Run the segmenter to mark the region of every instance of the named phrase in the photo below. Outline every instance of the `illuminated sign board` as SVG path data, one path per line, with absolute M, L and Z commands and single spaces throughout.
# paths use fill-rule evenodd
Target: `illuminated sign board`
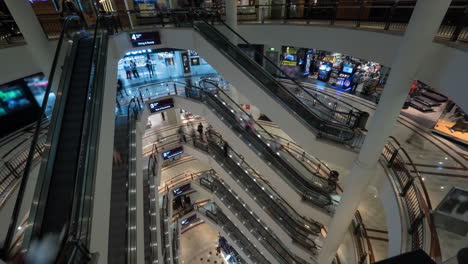
M 143 32 L 139 33 L 131 33 L 130 36 L 130 40 L 132 44 L 133 47 L 140 47 L 144 46 L 157 45 L 161 44 L 161 42 L 159 32 Z
M 162 158 L 165 160 L 173 158 L 180 155 L 184 153 L 183 148 L 182 146 L 163 152 L 162 154 Z
M 172 98 L 168 98 L 170 99 L 165 99 L 157 101 L 152 102 L 148 104 L 149 108 L 151 113 L 156 113 L 164 110 L 169 109 L 174 107 L 174 103 Z

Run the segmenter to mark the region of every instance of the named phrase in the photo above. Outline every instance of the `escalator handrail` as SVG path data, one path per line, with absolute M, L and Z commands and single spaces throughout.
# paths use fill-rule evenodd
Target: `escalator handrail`
M 302 106 L 303 109 L 316 119 L 321 121 L 321 125 L 318 127 L 312 126 L 307 122 L 295 111 L 291 109 L 291 106 L 283 102 L 280 103 L 285 107 L 290 109 L 297 116 L 296 118 L 307 127 L 308 127 L 317 132 L 324 137 L 328 138 L 333 141 L 342 142 L 347 142 L 351 141 L 360 133 L 357 129 L 338 123 L 325 120 L 312 110 L 300 100 L 295 96 L 287 89 L 282 86 L 280 83 L 273 78 L 269 74 L 265 75 L 273 82 L 278 83 L 280 87 L 283 87 L 282 90 L 288 94 L 295 100 L 297 104 Z M 323 131 L 321 130 L 326 127 L 338 129 L 340 131 L 347 131 L 351 134 L 350 137 L 345 138 L 341 138 L 337 135 L 331 134 L 327 137 L 328 132 Z M 227 40 L 227 44 L 237 48 L 237 47 Z M 258 66 L 256 66 L 258 70 L 263 71 L 265 70 Z M 240 54 L 246 58 L 244 59 L 250 59 L 243 53 Z M 323 104 L 320 100 L 316 99 L 322 106 Z M 205 22 L 209 27 L 213 27 L 206 22 Z M 345 115 L 349 115 L 348 111 L 347 113 L 342 113 Z M 222 35 L 221 33 L 221 37 L 226 38 Z M 267 92 L 272 92 L 267 89 Z M 326 107 L 328 110 L 328 106 L 323 106 Z M 309 93 L 306 91 L 307 95 Z M 321 112 L 323 111 L 317 110 Z M 337 111 L 334 112 L 338 113 Z
M 218 84 L 216 84 L 213 80 L 209 79 L 203 79 L 199 81 L 201 82 L 206 82 L 211 84 L 214 85 L 218 92 L 222 93 L 225 96 L 239 109 L 244 113 L 244 114 L 249 116 L 249 114 L 241 107 L 228 95 L 220 88 Z M 295 160 L 300 164 L 302 165 L 304 169 L 316 177 L 326 180 L 328 179 L 312 171 L 300 161 L 297 159 L 295 155 L 293 155 L 288 151 L 287 153 Z M 269 137 L 273 139 L 277 138 L 277 136 L 273 135 L 257 122 L 253 120 L 256 125 L 261 128 L 262 131 L 259 132 L 264 133 L 266 133 Z M 272 155 L 273 157 L 278 158 L 278 156 L 276 155 Z M 200 87 L 194 86 L 192 87 L 196 88 Z M 203 92 L 207 93 L 206 91 Z M 302 173 L 297 173 L 300 174 Z
M 12 238 L 16 229 L 15 227 L 19 216 L 20 208 L 22 203 L 32 164 L 35 150 L 39 137 L 42 120 L 46 110 L 50 92 L 52 88 L 52 84 L 54 79 L 60 53 L 62 44 L 70 25 L 70 21 L 78 19 L 81 23 L 82 22 L 79 16 L 67 16 L 65 19 L 63 28 L 54 56 L 46 90 L 44 96 L 40 110 L 38 114 L 38 118 L 36 122 L 34 136 L 31 145 L 21 181 L 20 187 L 13 211 L 9 226 L 1 252 L 2 257 L 7 257 Z
M 300 88 L 307 94 L 319 102 L 324 107 L 328 109 L 337 113 L 344 114 L 349 114 L 348 112 L 344 112 L 338 111 L 331 109 L 326 105 L 324 104 L 317 98 L 311 94 L 298 82 L 290 77 L 279 67 L 263 54 L 255 51 L 255 53 L 261 55 L 261 56 L 278 70 L 283 73 L 286 77 L 288 79 L 298 86 Z M 252 44 L 245 39 L 241 35 L 220 19 L 219 22 L 233 33 L 242 40 L 246 44 L 251 46 Z M 208 22 L 198 13 L 200 19 L 207 25 L 213 29 L 218 30 Z M 294 97 L 296 97 L 284 87 L 280 84 L 280 86 Z M 262 67 L 258 67 L 263 71 L 265 72 L 265 71 Z M 275 82 L 279 83 L 278 81 L 273 78 L 272 78 Z M 232 44 L 230 40 L 227 41 Z M 270 75 L 268 72 L 267 76 Z M 357 117 L 357 115 L 354 116 Z
M 91 67 L 87 82 L 87 94 L 89 95 L 93 86 L 95 90 L 94 84 L 91 84 L 92 78 L 97 78 L 96 74 L 92 74 L 92 69 L 97 70 L 97 65 L 94 65 L 94 61 L 97 64 L 97 59 L 95 58 L 96 54 L 96 47 L 98 32 L 101 25 L 100 21 L 102 18 L 102 14 L 97 13 L 96 22 L 94 29 L 92 48 L 91 57 L 90 67 Z M 77 216 L 78 208 L 81 203 L 79 201 L 80 199 L 78 193 L 81 191 L 75 188 L 79 187 L 77 183 L 81 178 L 77 176 L 75 181 L 75 185 L 73 203 L 73 207 L 71 211 L 70 219 L 69 219 L 68 223 L 71 224 L 73 218 L 80 218 Z M 82 121 L 82 126 L 83 131 L 88 128 L 88 124 L 87 119 L 90 117 L 86 113 L 90 106 L 89 100 L 86 100 L 86 104 L 83 110 L 84 113 L 84 117 Z M 80 146 L 82 142 L 88 140 L 84 137 L 88 137 L 90 136 L 87 132 L 84 136 L 82 132 L 80 139 Z M 77 239 L 77 233 L 76 235 L 77 230 L 72 230 L 72 235 L 74 239 Z M 93 97 L 95 97 L 95 93 L 93 93 Z M 80 222 L 76 219 L 75 222 Z M 67 227 L 70 228 L 70 226 Z

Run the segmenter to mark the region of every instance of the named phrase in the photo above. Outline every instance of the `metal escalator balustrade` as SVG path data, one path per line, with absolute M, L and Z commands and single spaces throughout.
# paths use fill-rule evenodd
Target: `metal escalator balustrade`
M 40 241 L 46 237 L 56 236 L 58 254 L 54 257 L 57 262 L 70 261 L 89 261 L 91 256 L 87 248 L 89 244 L 92 213 L 92 200 L 93 192 L 97 143 L 103 94 L 103 71 L 105 67 L 105 60 L 102 56 L 107 46 L 107 32 L 100 27 L 100 15 L 93 28 L 86 29 L 78 16 L 72 16 L 66 18 L 56 51 L 48 84 L 42 104 L 41 111 L 25 168 L 9 231 L 3 250 L 4 257 L 8 252 L 18 216 L 35 153 L 39 141 L 40 123 L 45 114 L 50 90 L 56 90 L 57 98 L 55 102 L 52 119 L 50 124 L 41 167 L 23 243 L 23 248 L 28 249 L 32 241 Z M 60 74 L 60 80 L 55 78 Z
M 197 208 L 197 213 L 201 214 L 208 218 L 218 225 L 222 229 L 226 232 L 228 237 L 235 243 L 239 246 L 242 251 L 247 255 L 249 259 L 255 263 L 265 264 L 270 263 L 265 257 L 249 239 L 243 235 L 238 228 L 214 203 L 213 203 L 209 206 L 213 208 L 207 209 L 208 206 L 200 207 Z
M 194 22 L 194 28 L 209 42 L 230 60 L 234 62 L 244 73 L 274 98 L 282 103 L 285 108 L 301 121 L 315 133 L 322 137 L 354 147 L 359 147 L 363 140 L 363 134 L 360 129 L 364 128 L 363 120 L 365 119 L 363 112 L 343 111 L 338 110 L 338 102 L 332 105 L 325 104 L 308 91 L 299 83 L 293 79 L 289 78 L 295 85 L 289 89 L 276 80 L 272 75 L 255 62 L 246 54 L 226 37 L 233 34 L 237 36 L 243 44 L 252 45 L 234 31 L 221 20 L 216 28 L 200 16 Z M 264 60 L 266 64 L 271 66 L 282 72 L 277 65 L 273 63 L 261 53 L 258 53 Z
M 278 170 L 278 174 L 290 185 L 302 194 L 304 201 L 311 203 L 332 212 L 337 204 L 332 199 L 330 194 L 336 191 L 336 183 L 334 179 L 326 178 L 313 171 L 295 156 L 288 152 L 279 151 L 278 139 L 270 133 L 257 122 L 254 122 L 244 110 L 224 91 L 219 87 L 218 83 L 208 79 L 204 79 L 199 82 L 202 87 L 175 81 L 171 83 L 175 89 L 160 94 L 156 92 L 159 85 L 147 86 L 140 91 L 142 100 L 150 100 L 156 98 L 161 95 L 172 95 L 185 96 L 189 98 L 198 100 L 204 103 L 229 127 L 234 131 L 243 136 L 239 137 L 254 150 L 269 166 L 273 166 Z M 246 122 L 252 122 L 252 126 L 250 129 L 246 127 Z
M 198 139 L 194 139 L 193 143 L 195 147 L 208 152 L 218 163 L 231 171 L 231 175 L 238 184 L 247 189 L 247 193 L 273 218 L 291 237 L 295 242 L 307 249 L 313 254 L 318 247 L 308 236 L 317 236 L 321 230 L 321 225 L 315 222 L 311 222 L 306 220 L 301 217 L 277 194 L 271 189 L 261 176 L 256 173 L 242 158 L 229 147 L 227 156 L 223 148 L 224 142 L 213 133 L 207 132 L 207 142 L 203 142 Z M 158 152 L 162 153 L 164 151 L 175 147 L 181 144 L 177 135 L 160 138 L 161 144 L 156 144 Z M 209 177 L 215 172 L 211 171 L 190 175 L 188 179 L 175 180 L 170 186 L 174 184 L 180 185 L 185 180 L 194 180 L 194 177 Z
M 221 182 L 214 179 L 200 178 L 200 185 L 215 193 L 226 206 L 243 224 L 275 258 L 280 263 L 306 263 L 305 261 L 294 255 L 280 241 L 275 235 L 270 232 L 268 228 L 252 210 L 242 204 L 227 187 L 224 186 Z

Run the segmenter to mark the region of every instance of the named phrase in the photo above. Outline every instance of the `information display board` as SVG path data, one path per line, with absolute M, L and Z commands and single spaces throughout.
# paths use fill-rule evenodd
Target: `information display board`
M 159 32 L 141 32 L 137 33 L 131 33 L 129 36 L 133 47 L 140 47 L 153 45 L 157 45 L 161 44 L 161 42 Z
M 184 153 L 183 148 L 182 146 L 176 148 L 163 152 L 162 155 L 163 160 L 166 160 L 171 159 Z
M 169 99 L 165 99 L 157 101 L 150 102 L 148 105 L 151 113 L 156 113 L 164 110 L 169 109 L 174 107 L 174 103 L 172 98 L 167 98 Z

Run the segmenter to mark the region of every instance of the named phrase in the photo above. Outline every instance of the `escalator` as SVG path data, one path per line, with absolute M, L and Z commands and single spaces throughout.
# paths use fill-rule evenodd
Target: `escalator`
M 41 110 L 43 116 L 50 91 L 54 90 L 57 95 L 44 149 L 40 170 L 29 215 L 28 228 L 25 233 L 23 243 L 23 250 L 33 249 L 31 254 L 44 254 L 37 251 L 37 246 L 53 237 L 54 244 L 49 246 L 57 250 L 57 255 L 51 254 L 55 262 L 66 263 L 87 263 L 92 259 L 89 251 L 90 233 L 92 218 L 92 200 L 98 142 L 103 94 L 103 73 L 106 59 L 103 55 L 107 47 L 107 31 L 100 27 L 101 16 L 94 27 L 88 28 L 78 16 L 71 16 L 66 18 L 56 51 L 48 84 Z M 4 254 L 11 246 L 11 239 L 14 235 L 19 210 L 29 175 L 31 161 L 38 142 L 36 136 L 31 145 L 31 150 L 21 184 L 18 199 L 4 248 Z M 39 122 L 35 133 L 39 134 Z
M 328 153 L 321 153 L 321 158 L 339 162 L 339 158 L 334 158 L 334 152 L 346 149 L 351 150 L 359 147 L 363 144 L 365 127 L 368 118 L 368 114 L 350 106 L 335 98 L 331 101 L 325 101 L 316 94 L 302 87 L 296 80 L 289 78 L 287 74 L 281 71 L 278 66 L 267 58 L 260 52 L 255 54 L 256 57 L 261 57 L 265 68 L 274 68 L 290 79 L 291 83 L 287 85 L 280 82 L 260 65 L 253 61 L 250 56 L 245 53 L 235 44 L 252 45 L 221 21 L 215 27 L 200 17 L 194 20 L 194 28 L 201 37 L 197 42 L 200 54 L 210 61 L 214 67 L 219 67 L 221 73 L 233 83 L 244 95 L 249 97 L 257 105 L 288 134 L 309 151 L 319 148 Z M 349 157 L 346 162 L 351 163 L 354 157 Z M 218 52 L 213 52 L 213 48 Z
M 91 61 L 93 53 L 93 38 L 86 37 L 79 40 L 77 46 L 77 53 L 72 71 L 69 90 L 66 99 L 66 107 L 63 114 L 61 127 L 56 151 L 54 165 L 51 173 L 51 177 L 47 199 L 43 214 L 44 214 L 42 225 L 39 232 L 39 236 L 49 233 L 60 233 L 66 222 L 67 222 L 73 206 L 75 183 L 77 179 L 77 172 L 79 168 L 80 148 L 82 138 L 81 134 L 84 126 L 85 110 L 87 95 L 88 82 L 91 72 Z M 80 186 L 76 186 L 78 190 Z

